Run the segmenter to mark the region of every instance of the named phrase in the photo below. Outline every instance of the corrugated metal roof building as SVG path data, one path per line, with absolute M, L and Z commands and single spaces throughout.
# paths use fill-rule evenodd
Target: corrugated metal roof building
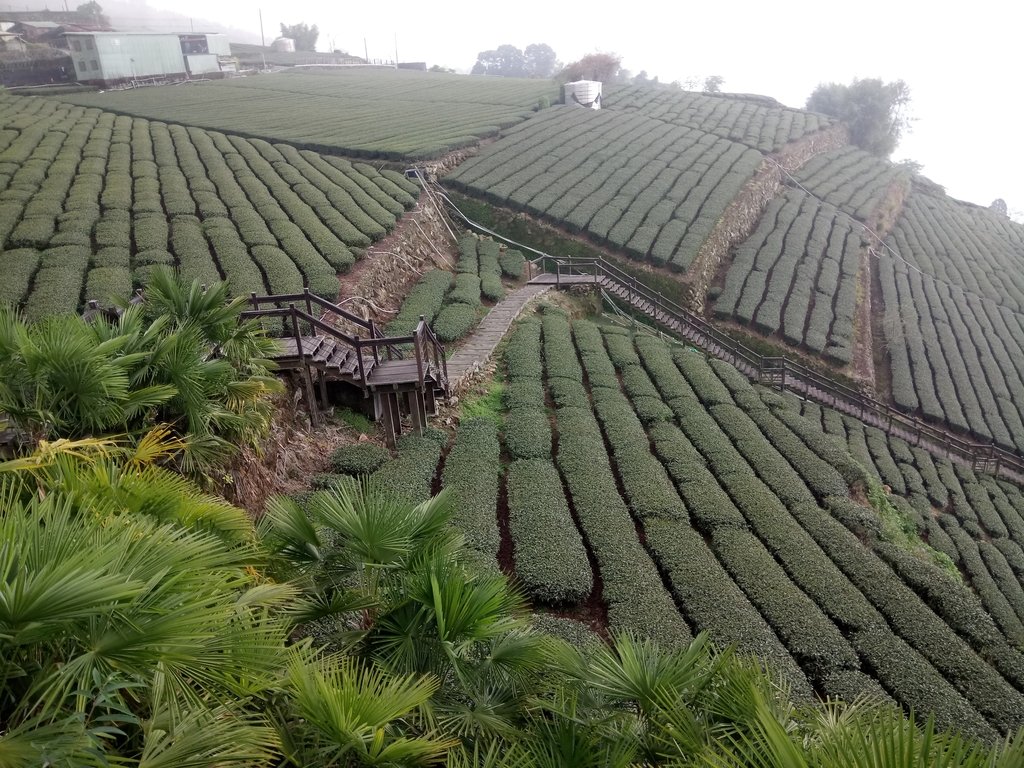
M 105 32 L 67 33 L 68 48 L 75 68 L 76 77 L 80 82 L 104 86 L 132 80 L 155 77 L 186 77 L 186 69 L 179 36 L 172 34 Z

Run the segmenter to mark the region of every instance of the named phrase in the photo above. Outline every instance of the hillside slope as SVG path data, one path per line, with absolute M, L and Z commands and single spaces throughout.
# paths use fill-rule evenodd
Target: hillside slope
M 508 464 L 499 464 L 499 436 L 493 428 L 460 430 L 443 466 L 444 484 L 454 488 L 460 523 L 482 560 L 513 569 L 535 601 L 563 615 L 578 612 L 612 632 L 632 631 L 680 644 L 701 631 L 763 659 L 786 677 L 797 696 L 883 694 L 919 711 L 935 712 L 939 722 L 985 736 L 1016 730 L 1024 721 L 1024 496 L 1019 489 L 951 464 L 831 411 L 753 386 L 733 368 L 680 345 L 583 320 L 571 321 L 558 309 L 519 322 L 506 348 L 503 441 Z M 511 560 L 503 552 L 500 511 L 507 505 Z M 505 483 L 482 486 L 464 479 L 492 477 L 495 468 L 507 474 Z M 442 449 L 427 451 L 436 463 Z
M 436 157 L 457 148 L 475 144 L 482 138 L 518 123 L 557 97 L 557 88 L 549 81 L 503 78 L 487 78 L 375 68 L 354 68 L 321 72 L 288 72 L 173 87 L 144 88 L 117 92 L 72 94 L 60 97 L 70 102 L 156 120 L 163 120 L 291 144 L 304 149 L 362 157 L 381 157 L 391 159 L 416 159 Z
M 0 302 L 23 304 L 31 318 L 76 311 L 86 300 L 129 296 L 133 288 L 144 285 L 152 265 L 173 263 L 188 278 L 208 283 L 224 278 L 234 295 L 301 292 L 304 286 L 332 301 L 338 294 L 338 274 L 352 267 L 359 249 L 384 236 L 415 201 L 419 189 L 397 174 L 283 145 L 128 117 L 44 99 L 0 95 L 0 267 L 7 278 L 0 285 Z
M 633 87 L 610 91 L 602 114 L 564 108 L 549 110 L 521 125 L 447 176 L 446 184 L 492 204 L 530 213 L 560 230 L 601 247 L 604 254 L 645 261 L 656 269 L 667 265 L 688 288 L 691 307 L 739 324 L 798 355 L 813 355 L 905 410 L 1015 451 L 1024 450 L 1024 291 L 1024 227 L 987 210 L 948 198 L 938 187 L 847 144 L 841 125 L 827 118 L 749 99 Z

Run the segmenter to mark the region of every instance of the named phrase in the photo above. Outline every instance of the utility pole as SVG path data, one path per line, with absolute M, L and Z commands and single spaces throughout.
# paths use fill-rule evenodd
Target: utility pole
M 397 69 L 399 60 L 398 53 L 397 32 L 394 33 L 395 53 L 395 66 Z
M 261 47 L 265 48 L 265 39 L 264 34 L 262 14 L 262 10 L 258 8 L 259 17 L 261 32 Z
M 366 37 L 364 37 L 364 54 L 365 64 L 369 64 L 368 50 Z

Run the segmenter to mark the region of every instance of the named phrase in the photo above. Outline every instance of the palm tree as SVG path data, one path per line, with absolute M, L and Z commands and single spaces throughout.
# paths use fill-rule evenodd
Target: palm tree
M 345 650 L 395 676 L 428 676 L 438 684 L 423 715 L 423 729 L 454 735 L 467 745 L 501 736 L 514 737 L 524 707 L 545 685 L 543 677 L 550 640 L 529 630 L 524 603 L 502 576 L 474 574 L 467 566 L 461 538 L 450 525 L 450 497 L 443 493 L 416 507 L 369 482 L 352 483 L 313 496 L 306 511 L 293 501 L 278 499 L 267 505 L 267 541 L 277 560 L 276 574 L 285 576 L 289 564 L 306 589 L 307 600 L 297 618 L 318 620 L 305 630 L 337 650 Z
M 280 382 L 270 375 L 269 357 L 276 345 L 252 322 L 240 322 L 243 300 L 228 301 L 226 285 L 220 283 L 205 290 L 195 281 L 186 285 L 169 270 L 156 270 L 144 304 L 127 307 L 115 321 L 100 316 L 90 323 L 73 316 L 54 317 L 29 325 L 12 309 L 0 309 L 0 410 L 33 439 L 77 438 L 118 433 L 139 433 L 162 421 L 189 440 L 179 459 L 180 468 L 196 476 L 230 456 L 240 445 L 256 446 L 267 431 L 273 414 L 271 396 L 282 389 Z
M 288 627 L 275 613 L 294 596 L 293 588 L 266 583 L 257 570 L 258 552 L 237 526 L 225 509 L 215 509 L 213 533 L 199 515 L 181 511 L 203 497 L 184 480 L 170 482 L 165 470 L 152 473 L 145 463 L 162 451 L 154 438 L 128 457 L 118 445 L 94 440 L 48 446 L 42 455 L 0 464 L 0 633 L 0 766 L 60 765 L 269 765 L 277 753 L 278 735 L 265 714 L 266 703 L 277 695 L 283 670 L 306 650 L 286 646 Z

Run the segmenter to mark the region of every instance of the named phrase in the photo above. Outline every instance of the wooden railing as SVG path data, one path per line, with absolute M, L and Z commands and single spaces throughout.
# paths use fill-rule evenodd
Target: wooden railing
M 374 322 L 360 317 L 310 292 L 307 287 L 302 293 L 261 296 L 251 294 L 249 301 L 252 308 L 241 313 L 241 319 L 281 318 L 284 322 L 286 334 L 295 340 L 296 354 L 305 365 L 309 356 L 303 348 L 303 326 L 334 339 L 355 350 L 360 383 L 365 390 L 367 375 L 363 354 L 363 350 L 368 350 L 376 365 L 383 360 L 404 359 L 402 346 L 409 345 L 416 360 L 420 383 L 424 380 L 424 374 L 433 366 L 438 375 L 443 376 L 442 386 L 448 387 L 447 370 L 444 348 L 422 316 L 412 336 L 386 336 Z M 325 321 L 333 314 L 367 331 L 368 337 L 347 333 Z M 314 315 L 313 307 L 322 309 L 320 316 Z
M 969 464 L 975 469 L 997 475 L 1004 474 L 1017 480 L 1024 479 L 1024 460 L 1017 454 L 995 445 L 973 442 L 894 408 L 857 389 L 848 386 L 785 356 L 764 356 L 729 336 L 698 315 L 656 292 L 640 280 L 601 258 L 557 257 L 543 255 L 531 262 L 532 269 L 553 274 L 558 286 L 562 277 L 592 276 L 596 284 L 603 278 L 603 286 L 625 292 L 624 301 L 632 309 L 637 309 L 633 299 L 642 300 L 652 307 L 650 314 L 658 321 L 658 314 L 691 329 L 702 338 L 699 344 L 706 351 L 713 346 L 718 348 L 715 356 L 734 365 L 752 379 L 783 391 L 788 388 L 830 405 L 824 397 L 813 397 L 812 389 L 846 406 L 842 409 L 863 421 L 874 419 L 886 432 L 898 434 L 915 446 L 926 441 Z

